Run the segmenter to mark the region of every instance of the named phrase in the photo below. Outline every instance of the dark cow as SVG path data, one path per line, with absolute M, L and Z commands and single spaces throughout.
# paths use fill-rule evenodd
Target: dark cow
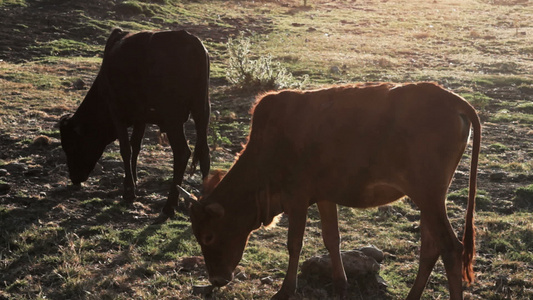
M 285 91 L 266 94 L 258 100 L 253 111 L 252 125 L 248 143 L 232 167 L 219 183 L 215 180 L 209 181 L 205 190 L 211 190 L 210 194 L 191 204 L 191 218 L 193 231 L 201 247 L 211 283 L 217 286 L 223 286 L 232 280 L 234 270 L 241 258 L 251 232 L 262 226 L 269 225 L 278 214 L 287 213 L 289 223 L 288 236 L 289 266 L 280 291 L 275 295 L 274 299 L 286 299 L 295 292 L 299 258 L 309 205 L 316 203 L 320 212 L 323 240 L 332 260 L 334 288 L 341 297 L 346 297 L 347 282 L 340 255 L 336 204 L 361 208 L 380 206 L 408 196 L 421 210 L 421 246 L 419 272 L 407 299 L 419 299 L 437 259 L 442 257 L 447 274 L 451 299 L 462 299 L 462 279 L 473 282 L 474 231 L 473 218 L 481 129 L 479 119 L 473 107 L 462 98 L 432 83 L 418 83 L 401 85 L 383 84 L 343 86 L 313 91 Z M 473 128 L 473 147 L 470 174 L 470 188 L 463 242 L 458 240 L 447 218 L 445 201 L 449 185 L 467 144 L 471 127 Z
M 71 116 L 62 116 L 60 123 L 61 142 L 66 155 L 71 180 L 75 186 L 86 180 L 102 154 L 106 146 L 118 138 L 125 171 L 123 199 L 128 202 L 134 201 L 135 197 L 137 159 L 145 129 L 145 124 L 157 124 L 162 132 L 166 132 L 173 152 L 174 164 L 173 180 L 167 202 L 158 221 L 161 222 L 174 215 L 174 208 L 177 204 L 179 193 L 175 185 L 181 184 L 191 152 L 188 146 L 183 126 L 191 114 L 194 120 L 197 136 L 192 163 L 193 170 L 199 161 L 203 177 L 208 174 L 210 166 L 209 150 L 207 139 L 210 105 L 208 94 L 209 76 L 209 58 L 206 50 L 199 39 L 185 31 L 145 32 L 131 34 L 116 28 L 111 34 L 106 44 L 101 68 L 91 88 L 76 112 Z M 130 140 L 127 128 L 133 126 Z

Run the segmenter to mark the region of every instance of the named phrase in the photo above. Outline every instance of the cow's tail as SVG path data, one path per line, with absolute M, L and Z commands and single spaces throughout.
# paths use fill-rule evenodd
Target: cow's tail
M 200 163 L 200 169 L 202 174 L 202 178 L 206 178 L 209 172 L 210 166 L 209 148 L 207 139 L 210 117 L 209 83 L 210 65 L 210 60 L 207 51 L 202 44 L 202 48 L 205 54 L 205 67 L 203 68 L 205 73 L 200 76 L 201 80 L 205 82 L 205 86 L 202 99 L 197 99 L 192 105 L 191 112 L 195 125 L 197 137 L 191 165 L 191 175 L 195 172 L 197 164 Z
M 473 143 L 471 161 L 469 183 L 469 192 L 464 231 L 463 238 L 463 279 L 470 284 L 474 281 L 473 261 L 475 252 L 475 234 L 474 217 L 475 201 L 477 185 L 477 172 L 480 149 L 481 137 L 481 129 L 480 120 L 474 108 L 465 101 L 468 107 L 464 112 L 472 124 L 473 134 Z

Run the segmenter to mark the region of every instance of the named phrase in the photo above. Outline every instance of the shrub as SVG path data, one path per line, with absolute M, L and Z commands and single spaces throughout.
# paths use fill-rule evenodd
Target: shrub
M 295 79 L 293 75 L 286 68 L 282 66 L 280 62 L 275 62 L 271 55 L 264 56 L 260 56 L 256 59 L 252 59 L 250 48 L 252 44 L 250 38 L 246 37 L 241 33 L 239 37 L 234 39 L 230 38 L 227 43 L 227 49 L 229 56 L 229 61 L 226 73 L 226 79 L 231 83 L 241 88 L 252 89 L 262 89 L 266 90 L 271 89 L 298 88 L 302 88 L 308 80 L 307 74 L 301 80 Z

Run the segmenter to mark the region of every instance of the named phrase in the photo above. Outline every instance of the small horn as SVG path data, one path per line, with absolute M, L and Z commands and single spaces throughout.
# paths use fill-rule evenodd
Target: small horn
M 184 200 L 188 203 L 193 204 L 193 205 L 198 203 L 198 201 L 196 197 L 188 192 L 179 185 L 177 185 L 178 190 L 182 193 Z

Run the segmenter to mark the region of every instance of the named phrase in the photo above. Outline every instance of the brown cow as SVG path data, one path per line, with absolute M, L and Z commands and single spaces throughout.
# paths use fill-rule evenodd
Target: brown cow
M 275 295 L 274 299 L 286 299 L 295 292 L 298 263 L 309 205 L 316 203 L 321 216 L 323 240 L 332 260 L 334 288 L 341 297 L 346 297 L 347 282 L 340 255 L 336 204 L 359 208 L 376 207 L 407 196 L 421 209 L 421 247 L 419 272 L 407 299 L 419 299 L 438 258 L 442 256 L 448 279 L 451 299 L 462 299 L 462 278 L 472 283 L 474 276 L 472 266 L 475 239 L 473 219 L 481 128 L 479 119 L 473 107 L 462 98 L 432 83 L 396 85 L 387 83 L 336 87 L 312 91 L 285 91 L 266 94 L 258 100 L 253 110 L 252 128 L 247 145 L 228 173 L 208 195 L 192 203 L 191 216 L 193 231 L 201 246 L 211 283 L 217 286 L 223 286 L 232 280 L 234 270 L 241 258 L 251 232 L 270 223 L 280 212 L 288 214 L 289 227 L 288 235 L 289 267 L 280 291 Z M 473 144 L 468 201 L 463 243 L 458 240 L 447 218 L 445 201 L 448 188 L 468 141 L 471 125 L 473 129 Z
M 101 68 L 91 88 L 81 104 L 74 114 L 62 117 L 60 123 L 61 143 L 66 155 L 69 174 L 73 184 L 78 185 L 87 179 L 108 144 L 118 139 L 125 172 L 123 199 L 131 203 L 136 197 L 137 163 L 146 124 L 157 124 L 163 132 L 167 133 L 173 154 L 174 162 L 173 180 L 166 204 L 156 222 L 160 223 L 173 216 L 175 208 L 178 204 L 178 192 L 176 185 L 181 184 L 189 158 L 191 154 L 184 131 L 183 124 L 192 116 L 194 120 L 197 136 L 192 163 L 192 170 L 199 161 L 203 178 L 208 175 L 210 164 L 209 150 L 207 136 L 210 111 L 210 104 L 208 92 L 210 63 L 207 51 L 199 39 L 185 31 L 142 32 L 131 34 L 116 28 L 111 34 L 106 44 Z M 133 127 L 130 139 L 128 132 L 128 127 Z

